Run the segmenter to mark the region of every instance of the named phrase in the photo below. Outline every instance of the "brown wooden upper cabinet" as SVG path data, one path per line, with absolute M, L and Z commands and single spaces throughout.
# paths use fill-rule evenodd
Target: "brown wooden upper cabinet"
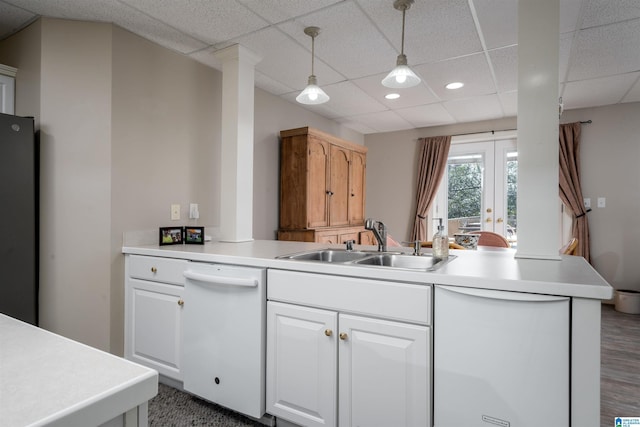
M 319 229 L 347 227 L 362 226 L 364 222 L 366 169 L 366 147 L 349 142 L 309 127 L 281 131 L 280 196 L 280 231 Z M 279 232 L 279 239 L 284 235 Z

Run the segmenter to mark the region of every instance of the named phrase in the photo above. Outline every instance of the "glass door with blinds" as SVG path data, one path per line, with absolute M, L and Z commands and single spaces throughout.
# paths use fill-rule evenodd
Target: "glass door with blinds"
M 517 169 L 518 165 L 516 138 L 494 140 L 473 142 L 462 142 L 452 141 L 446 171 L 431 211 L 431 218 L 446 218 L 447 231 L 450 236 L 460 232 L 470 232 L 482 230 L 495 232 L 504 236 L 515 246 L 517 239 Z

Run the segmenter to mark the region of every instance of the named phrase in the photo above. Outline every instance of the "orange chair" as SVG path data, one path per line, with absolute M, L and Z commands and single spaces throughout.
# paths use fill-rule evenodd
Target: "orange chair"
M 507 239 L 503 236 L 497 233 L 488 231 L 476 231 L 471 234 L 479 234 L 480 236 L 478 242 L 478 246 L 490 246 L 497 247 L 510 248 L 510 245 Z
M 562 254 L 569 255 L 575 255 L 578 243 L 578 239 L 574 237 L 572 238 L 571 238 L 569 242 L 560 249 L 560 253 Z

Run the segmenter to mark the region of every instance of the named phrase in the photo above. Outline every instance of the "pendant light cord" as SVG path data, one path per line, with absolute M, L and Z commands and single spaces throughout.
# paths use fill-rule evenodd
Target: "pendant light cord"
M 406 7 L 404 7 L 402 11 L 403 15 L 402 22 L 402 29 L 401 48 L 401 54 L 404 55 L 404 45 L 405 25 L 405 19 Z
M 311 75 L 314 75 L 314 60 L 315 56 L 314 49 L 315 40 L 315 36 L 313 36 L 312 39 L 312 59 L 311 66 L 312 64 L 311 71 Z

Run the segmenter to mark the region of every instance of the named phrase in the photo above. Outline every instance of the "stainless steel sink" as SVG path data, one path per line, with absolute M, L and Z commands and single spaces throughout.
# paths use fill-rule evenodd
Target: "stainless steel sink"
M 428 271 L 433 271 L 455 258 L 455 256 L 450 256 L 446 259 L 442 259 L 436 258 L 430 255 L 424 255 L 416 256 L 408 254 L 394 254 L 382 253 L 373 255 L 354 261 L 352 264 L 377 266 Z
M 336 249 L 325 249 L 321 250 L 317 250 L 305 252 L 282 256 L 277 258 L 306 261 L 315 261 L 333 263 L 344 263 L 361 259 L 371 256 L 371 252 L 351 251 Z
M 450 256 L 446 259 L 439 259 L 427 254 L 416 256 L 410 254 L 398 252 L 378 252 L 337 249 L 320 249 L 280 256 L 277 258 L 304 261 L 314 261 L 326 263 L 339 263 L 347 265 L 373 266 L 428 271 L 433 271 L 455 258 L 455 256 Z

